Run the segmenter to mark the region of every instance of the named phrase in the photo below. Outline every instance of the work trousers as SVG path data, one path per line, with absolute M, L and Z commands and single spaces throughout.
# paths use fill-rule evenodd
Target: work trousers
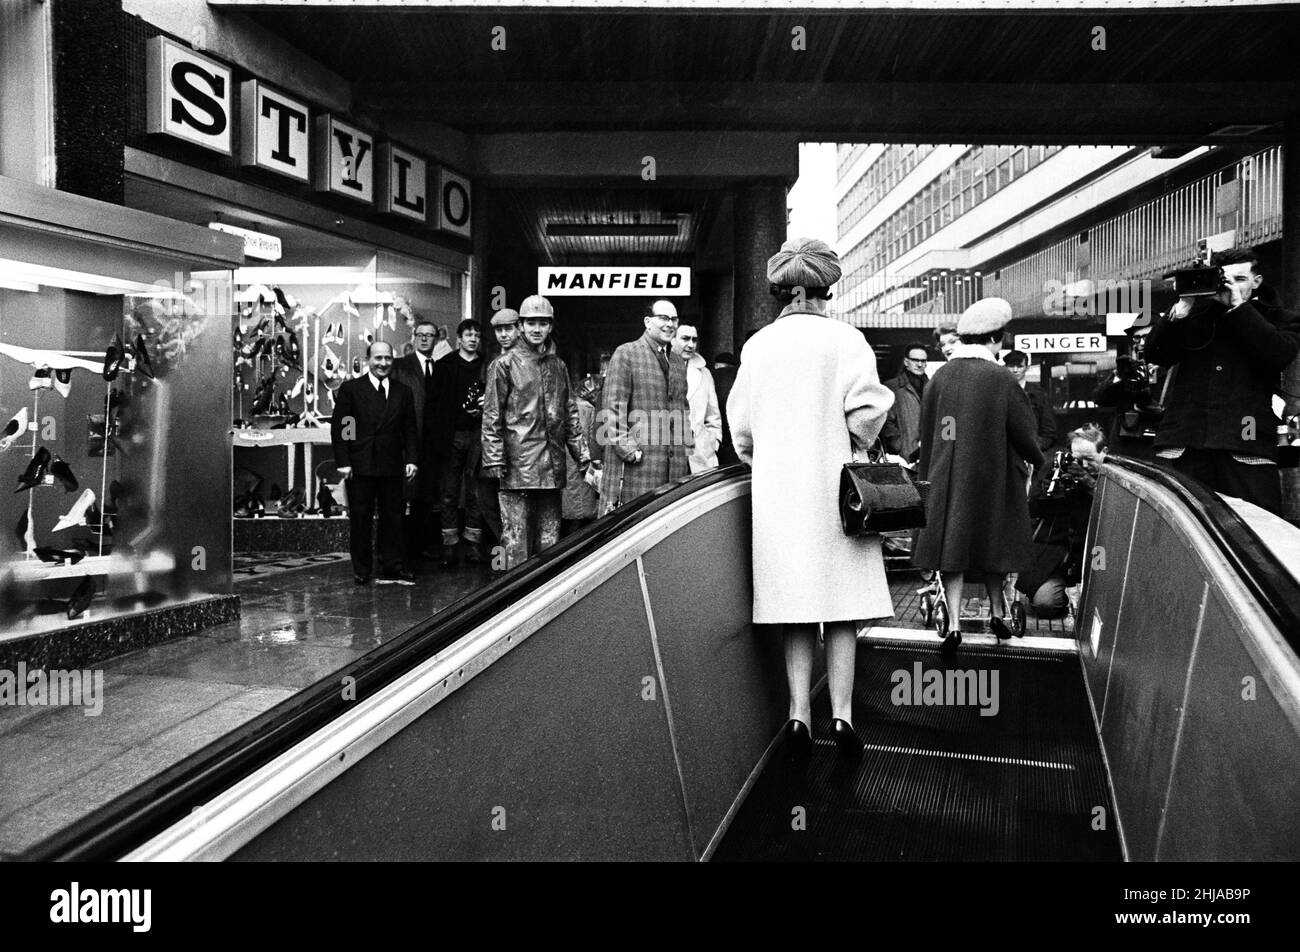
M 442 542 L 445 547 L 455 546 L 460 535 L 459 518 L 460 496 L 464 492 L 465 523 L 464 539 L 475 546 L 480 541 L 482 522 L 477 497 L 478 469 L 481 456 L 481 432 L 476 430 L 456 430 L 451 441 L 446 447 L 442 471 L 442 511 L 441 516 Z
M 502 523 L 502 544 L 505 550 L 508 568 L 513 568 L 535 554 L 559 541 L 563 492 L 559 489 L 511 490 L 501 488 L 499 494 Z

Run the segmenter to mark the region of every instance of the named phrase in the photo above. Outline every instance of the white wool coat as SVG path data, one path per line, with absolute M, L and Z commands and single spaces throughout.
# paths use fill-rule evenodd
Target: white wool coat
M 698 473 L 718 466 L 717 449 L 722 439 L 722 420 L 715 385 L 705 359 L 696 353 L 687 362 L 687 396 L 694 444 L 688 462 L 690 473 Z
M 894 398 L 878 377 L 874 355 L 859 329 L 792 304 L 745 344 L 738 373 L 727 403 L 727 416 L 738 455 L 752 466 L 753 623 L 799 623 L 861 620 L 894 616 L 878 535 L 852 538 L 843 533 L 837 507 L 841 466 L 853 458 L 854 438 L 863 450 L 875 441 Z

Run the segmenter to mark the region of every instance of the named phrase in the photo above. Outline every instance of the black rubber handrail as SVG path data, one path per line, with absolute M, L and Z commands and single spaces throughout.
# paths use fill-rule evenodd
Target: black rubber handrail
M 1294 652 L 1300 655 L 1300 583 L 1273 552 L 1237 513 L 1214 492 L 1194 478 L 1161 466 L 1117 455 L 1107 455 L 1106 461 L 1156 483 L 1176 496 L 1206 532 L 1257 601 L 1262 610 Z
M 21 861 L 104 861 L 118 859 L 268 763 L 355 705 L 356 701 L 342 699 L 342 678 L 354 678 L 356 700 L 369 697 L 587 556 L 656 513 L 694 493 L 749 473 L 747 465 L 735 464 L 672 482 L 619 508 L 483 588 L 470 593 L 393 640 L 340 669 L 19 854 Z

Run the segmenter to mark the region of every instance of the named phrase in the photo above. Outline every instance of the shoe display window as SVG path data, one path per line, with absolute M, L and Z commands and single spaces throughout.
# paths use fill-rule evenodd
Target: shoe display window
M 234 518 L 343 518 L 347 506 L 344 484 L 333 463 L 329 431 L 336 390 L 347 380 L 367 373 L 367 350 L 372 341 L 390 342 L 397 358 L 413 350 L 416 320 L 433 320 L 444 352 L 449 353 L 464 306 L 464 275 L 388 252 L 367 249 L 358 253 L 355 265 L 313 266 L 299 263 L 237 269 L 234 275 L 236 316 L 232 341 L 234 478 Z
M 228 343 L 233 308 L 231 270 L 213 270 L 211 261 L 195 260 L 191 248 L 207 246 L 203 236 L 190 236 L 188 254 L 173 257 L 145 243 L 153 217 L 124 211 L 125 223 L 106 221 L 107 228 L 138 235 L 127 248 L 119 235 L 87 235 L 68 229 L 0 224 L 0 473 L 6 481 L 0 500 L 0 638 L 13 638 L 230 592 L 230 522 L 225 503 L 231 486 L 228 441 L 230 353 Z M 47 192 L 34 198 L 43 217 L 56 219 L 65 205 L 72 219 L 95 221 L 77 210 L 76 197 Z M 202 280 L 194 278 L 196 263 L 204 264 Z

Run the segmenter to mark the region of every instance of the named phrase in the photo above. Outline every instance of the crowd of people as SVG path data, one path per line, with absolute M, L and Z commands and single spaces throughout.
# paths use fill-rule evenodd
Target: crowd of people
M 754 624 L 783 626 L 790 705 L 787 739 L 795 751 L 811 746 L 811 680 L 818 633 L 825 639 L 833 739 L 844 752 L 862 751 L 851 718 L 856 635 L 867 621 L 894 616 L 879 535 L 845 535 L 838 515 L 841 464 L 876 447 L 929 483 L 925 526 L 912 539 L 911 563 L 939 575 L 948 605 L 961 606 L 967 578 L 986 586 L 990 604 L 989 629 L 1000 638 L 1012 637 L 1002 597 L 1010 574 L 1038 616 L 1061 617 L 1083 573 L 1085 538 L 1096 477 L 1110 447 L 1096 423 L 1073 430 L 1058 444 L 1057 419 L 1045 392 L 1026 382 L 1027 354 L 1001 351 L 1013 310 L 1002 298 L 982 298 L 934 336 L 946 363 L 929 375 L 930 346 L 919 342 L 906 347 L 899 375 L 882 384 L 873 351 L 860 331 L 829 316 L 831 289 L 842 275 L 835 251 L 816 239 L 788 240 L 768 262 L 768 279 L 782 312 L 747 339 L 740 357 L 719 353 L 712 369 L 700 354 L 698 328 L 680 322 L 672 300 L 656 300 L 645 310 L 642 335 L 614 350 L 602 378 L 572 379 L 551 338 L 556 315 L 552 303 L 538 294 L 490 319 L 500 354 L 485 361 L 477 323 L 466 319 L 457 328 L 455 349 L 435 358 L 436 329 L 425 321 L 416 327 L 414 352 L 394 362 L 391 345 L 375 342 L 368 352 L 369 373 L 344 385 L 332 423 L 337 464 L 349 480 L 353 564 L 358 584 L 371 580 L 370 524 L 377 510 L 380 574 L 403 579 L 401 503 L 410 498 L 425 539 L 440 538 L 439 562 L 451 566 L 462 541 L 470 560 L 483 560 L 495 538 L 507 569 L 556 542 L 564 532 L 676 479 L 739 460 L 752 467 Z M 1279 512 L 1280 490 L 1272 397 L 1300 347 L 1300 317 L 1281 307 L 1262 281 L 1257 258 L 1247 249 L 1220 258 L 1224 282 L 1216 294 L 1184 299 L 1150 326 L 1145 354 L 1168 370 L 1155 444 L 1159 457 L 1216 490 Z

